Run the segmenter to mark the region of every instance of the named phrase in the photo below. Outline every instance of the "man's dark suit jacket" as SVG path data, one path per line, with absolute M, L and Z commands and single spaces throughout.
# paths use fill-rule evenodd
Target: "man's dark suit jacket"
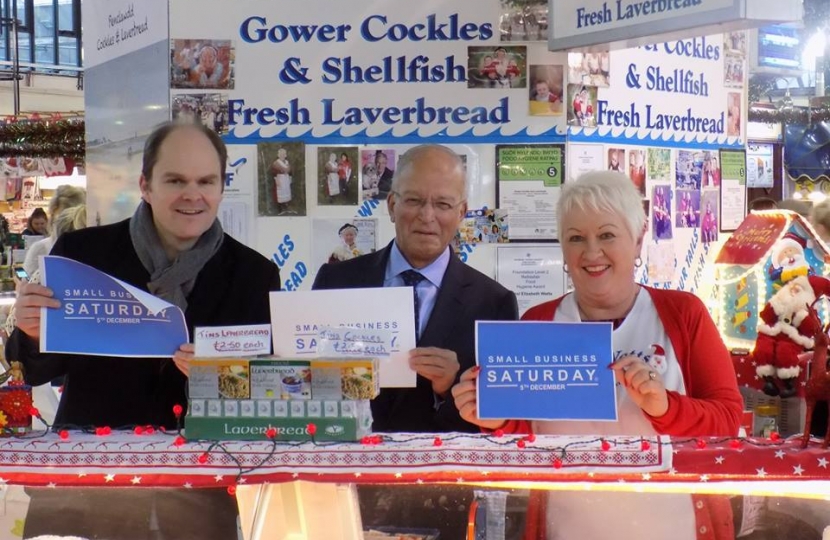
M 55 425 L 129 427 L 148 424 L 174 429 L 178 422 L 172 411 L 173 404 L 187 405 L 187 379 L 169 358 L 132 358 L 40 353 L 38 344 L 16 329 L 6 344 L 6 358 L 23 362 L 27 383 L 36 385 L 48 382 L 56 377 L 65 376 L 65 386 L 55 418 Z M 280 290 L 279 270 L 274 263 L 225 234 L 220 250 L 202 267 L 190 294 L 185 317 L 191 337 L 195 327 L 252 324 L 266 324 L 270 321 L 269 292 Z M 88 265 L 145 291 L 150 277 L 134 250 L 129 231 L 129 219 L 115 224 L 83 229 L 60 236 L 50 254 L 70 258 Z
M 475 364 L 475 320 L 516 320 L 518 316 L 517 300 L 514 294 L 493 280 L 451 256 L 432 312 L 422 335 L 418 341 L 418 347 L 439 347 L 456 352 L 460 366 L 459 375 Z M 403 431 L 412 432 L 442 432 L 451 431 L 478 432 L 479 428 L 461 419 L 450 395 L 436 410 L 431 382 L 418 375 L 416 388 L 399 388 L 383 389 L 378 397 L 371 402 L 375 432 Z M 328 289 L 382 287 L 392 244 L 382 250 L 347 261 L 322 265 L 313 284 L 313 289 Z

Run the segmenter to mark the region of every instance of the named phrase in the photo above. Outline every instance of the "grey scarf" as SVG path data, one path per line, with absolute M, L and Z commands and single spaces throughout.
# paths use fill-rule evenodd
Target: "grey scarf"
M 149 292 L 177 306 L 185 312 L 187 308 L 187 297 L 193 289 L 198 274 L 204 266 L 218 251 L 224 239 L 223 231 L 218 218 L 190 250 L 180 253 L 173 262 L 169 261 L 160 240 L 154 224 L 151 206 L 142 200 L 130 221 L 129 230 L 132 243 L 141 262 L 150 275 L 150 281 L 147 285 Z

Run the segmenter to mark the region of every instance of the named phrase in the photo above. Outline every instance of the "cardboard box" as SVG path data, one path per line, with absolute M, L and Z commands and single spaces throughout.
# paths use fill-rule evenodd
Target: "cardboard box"
M 216 359 L 194 359 L 191 363 L 188 379 L 188 389 L 190 398 L 211 399 L 250 399 L 250 384 L 249 363 L 248 359 L 230 358 L 218 358 Z
M 311 361 L 312 391 L 312 397 L 316 400 L 369 400 L 375 398 L 380 393 L 378 359 L 357 359 L 345 358 L 343 359 L 320 359 Z
M 296 399 L 307 400 L 312 398 L 312 381 L 309 361 L 286 359 L 266 359 L 264 360 L 250 360 L 251 392 L 251 397 L 255 399 Z

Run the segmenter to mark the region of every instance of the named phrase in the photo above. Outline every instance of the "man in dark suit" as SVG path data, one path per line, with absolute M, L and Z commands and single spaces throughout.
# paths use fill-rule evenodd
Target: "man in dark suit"
M 383 150 L 377 150 L 375 157 L 375 164 L 378 177 L 378 194 L 374 197 L 377 199 L 386 199 L 388 196 L 392 188 L 392 183 L 394 175 L 394 171 L 388 167 L 388 159 Z
M 415 282 L 417 348 L 410 351 L 409 364 L 418 375 L 416 388 L 385 388 L 372 403 L 373 431 L 439 432 L 454 431 L 478 432 L 477 428 L 461 419 L 449 393 L 459 374 L 475 364 L 474 336 L 476 320 L 515 320 L 519 316 L 515 295 L 488 277 L 464 264 L 454 256 L 449 244 L 467 210 L 465 176 L 462 161 L 454 152 L 440 145 L 422 145 L 409 150 L 400 158 L 387 200 L 389 213 L 397 231 L 395 240 L 378 252 L 334 264 L 323 264 L 312 288 L 321 289 L 404 286 Z

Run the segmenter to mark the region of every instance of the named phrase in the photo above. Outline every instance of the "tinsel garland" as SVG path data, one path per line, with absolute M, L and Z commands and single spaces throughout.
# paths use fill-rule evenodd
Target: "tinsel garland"
M 771 124 L 776 123 L 808 125 L 813 123 L 830 121 L 830 108 L 826 107 L 808 109 L 799 107 L 785 110 L 750 108 L 748 114 L 748 121 Z
M 65 157 L 70 158 L 80 163 L 84 161 L 85 151 L 85 123 L 80 120 L 58 120 L 56 121 L 21 121 L 9 123 L 0 123 L 0 158 L 11 157 L 33 157 L 44 158 Z

